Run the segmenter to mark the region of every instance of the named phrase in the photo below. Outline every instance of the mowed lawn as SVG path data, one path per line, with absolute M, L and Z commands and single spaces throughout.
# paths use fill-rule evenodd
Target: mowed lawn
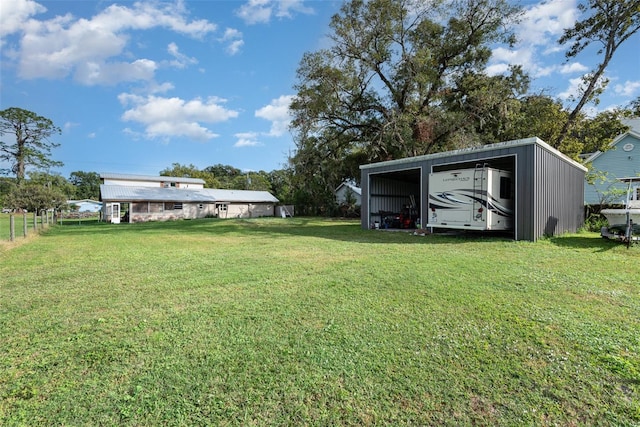
M 113 425 L 124 426 L 223 425 L 640 425 L 640 246 L 629 249 L 591 233 L 564 236 L 532 243 L 485 237 L 415 236 L 408 233 L 361 230 L 359 222 L 296 218 L 270 218 L 246 220 L 207 220 L 115 225 L 95 223 L 56 226 L 22 245 L 0 246 L 0 425 Z

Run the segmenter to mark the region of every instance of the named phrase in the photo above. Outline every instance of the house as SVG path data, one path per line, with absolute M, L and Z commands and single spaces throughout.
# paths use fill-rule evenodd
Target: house
M 628 131 L 616 137 L 609 145 L 609 149 L 603 152 L 599 151 L 592 154 L 585 160 L 585 164 L 591 164 L 590 173 L 591 179 L 586 183 L 584 197 L 586 205 L 623 204 L 626 197 L 626 185 L 618 181 L 617 178 L 639 176 L 640 172 L 640 118 L 622 120 L 622 122 L 631 128 Z M 640 199 L 640 187 L 635 187 L 636 198 Z
M 367 228 L 376 223 L 380 224 L 384 216 L 390 213 L 401 213 L 410 205 L 410 213 L 417 216 L 412 222 L 419 228 L 425 228 L 430 215 L 429 184 L 429 175 L 439 172 L 489 167 L 509 172 L 511 176 L 510 190 L 513 194 L 512 227 L 508 233 L 516 240 L 535 241 L 541 237 L 577 231 L 584 223 L 584 190 L 586 167 L 551 147 L 539 138 L 529 138 L 446 152 L 368 164 L 360 166 L 362 195 L 361 226 Z
M 357 187 L 353 182 L 348 181 L 344 181 L 336 188 L 334 192 L 336 199 L 336 201 L 339 205 L 344 203 L 353 201 L 356 206 L 361 206 L 361 188 Z
M 71 207 L 71 206 L 75 206 L 75 210 L 78 212 L 84 212 L 95 213 L 100 212 L 102 208 L 102 204 L 101 202 L 89 199 L 83 199 L 81 200 L 67 200 L 67 205 Z
M 238 218 L 273 216 L 278 199 L 266 191 L 205 189 L 203 180 L 192 178 L 136 175 L 124 174 L 101 174 L 100 196 L 103 203 L 103 217 L 106 221 L 114 223 L 125 222 L 137 222 L 203 218 L 207 217 Z

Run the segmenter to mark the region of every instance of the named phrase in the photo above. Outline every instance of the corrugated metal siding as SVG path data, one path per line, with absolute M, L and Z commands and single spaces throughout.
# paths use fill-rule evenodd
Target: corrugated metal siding
M 584 224 L 584 188 L 585 176 L 584 171 L 571 167 L 554 153 L 540 146 L 535 146 L 535 180 L 534 191 L 535 195 L 534 216 L 534 240 L 544 236 L 558 235 L 569 232 L 575 232 Z
M 417 204 L 420 197 L 420 191 L 419 184 L 415 184 L 378 177 L 374 177 L 371 182 L 370 205 L 371 213 L 375 214 L 381 211 L 390 212 L 400 212 L 404 206 L 408 204 L 410 195 L 413 195 Z

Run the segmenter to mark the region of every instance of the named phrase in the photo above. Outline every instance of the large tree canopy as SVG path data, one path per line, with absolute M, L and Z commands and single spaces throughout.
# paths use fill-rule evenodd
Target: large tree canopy
M 3 172 L 15 174 L 19 184 L 25 177 L 27 166 L 31 166 L 37 169 L 46 169 L 50 167 L 63 166 L 62 162 L 51 160 L 51 148 L 59 147 L 58 143 L 50 142 L 48 138 L 61 132 L 60 128 L 56 127 L 51 120 L 24 109 L 13 107 L 0 111 L 0 135 L 3 139 L 0 143 L 0 160 L 10 163 L 10 168 Z M 11 143 L 4 140 L 5 135 L 10 135 L 15 138 Z
M 331 199 L 331 190 L 345 177 L 358 178 L 357 164 L 424 154 L 492 142 L 493 135 L 488 140 L 480 135 L 499 132 L 512 111 L 514 101 L 528 90 L 528 78 L 516 67 L 504 76 L 489 76 L 484 73 L 494 43 L 514 41 L 509 29 L 520 14 L 518 9 L 505 0 L 436 0 L 427 2 L 414 0 L 352 0 L 346 2 L 330 23 L 332 46 L 326 49 L 305 54 L 299 66 L 295 97 L 291 106 L 297 150 L 291 162 L 297 176 L 302 175 L 306 187 L 319 189 L 310 199 Z
M 98 200 L 100 196 L 100 174 L 93 172 L 75 171 L 70 174 L 69 181 L 75 188 L 75 193 L 74 197 L 77 199 L 91 199 Z

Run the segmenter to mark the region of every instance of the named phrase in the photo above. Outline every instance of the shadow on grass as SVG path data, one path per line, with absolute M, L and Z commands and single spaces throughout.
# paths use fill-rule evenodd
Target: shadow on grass
M 624 243 L 600 237 L 575 235 L 571 235 L 567 236 L 554 236 L 547 239 L 556 246 L 577 249 L 592 249 L 598 252 L 605 252 L 625 245 Z M 630 248 L 631 249 L 635 248 L 633 244 Z

